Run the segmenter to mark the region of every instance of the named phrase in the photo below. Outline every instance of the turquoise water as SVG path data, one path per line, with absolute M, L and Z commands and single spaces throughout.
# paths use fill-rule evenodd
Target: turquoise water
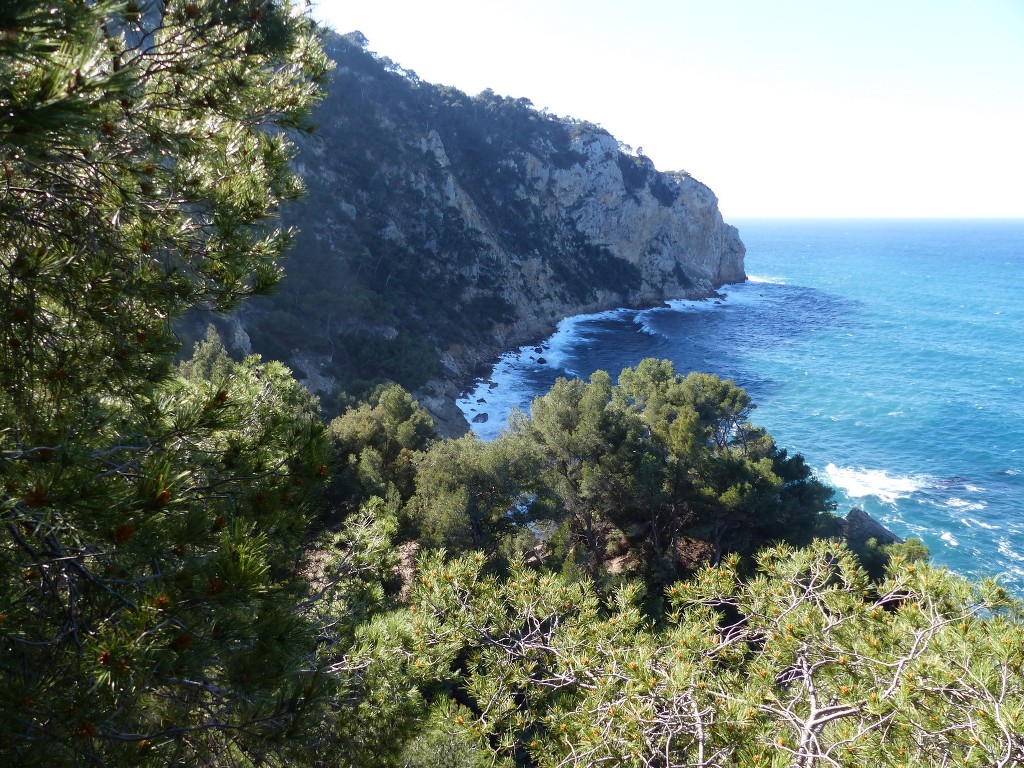
M 821 479 L 836 488 L 840 513 L 859 505 L 902 536 L 919 536 L 929 545 L 935 561 L 970 575 L 1003 574 L 1007 583 L 1024 589 L 1024 221 L 736 221 L 747 248 L 748 283 L 724 287 L 722 301 L 672 302 L 669 307 L 643 311 L 624 310 L 568 319 L 546 343 L 509 353 L 461 404 L 470 418 L 486 413 L 488 420 L 473 427 L 484 438 L 495 436 L 512 406 L 524 407 L 561 375 L 587 376 L 598 368 L 614 373 L 650 356 L 672 359 L 679 371 L 709 371 L 734 380 L 750 392 L 758 406 L 752 420 L 768 429 L 780 445 L 803 454 Z

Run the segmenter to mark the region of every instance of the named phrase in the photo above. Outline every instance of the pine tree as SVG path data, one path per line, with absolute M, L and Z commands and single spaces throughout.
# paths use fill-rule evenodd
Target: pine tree
M 0 750 L 16 764 L 213 764 L 242 756 L 254 764 L 288 748 L 281 736 L 297 725 L 313 673 L 311 626 L 293 607 L 304 589 L 297 560 L 315 486 L 326 476 L 326 441 L 313 404 L 281 365 L 226 361 L 215 348 L 203 352 L 219 363 L 176 372 L 171 322 L 189 307 L 222 310 L 274 284 L 290 234 L 268 225 L 280 201 L 296 197 L 302 188 L 289 169 L 288 129 L 302 128 L 327 66 L 312 22 L 277 0 L 129 2 L 7 0 L 0 8 L 0 613 Z
M 443 555 L 429 552 L 421 561 L 411 600 L 419 666 L 428 667 L 453 690 L 451 701 L 435 703 L 435 713 L 449 713 L 434 729 L 450 734 L 449 743 L 478 741 L 477 756 L 537 766 L 779 766 L 806 768 L 881 766 L 1018 766 L 1024 761 L 1024 606 L 993 581 L 974 585 L 948 571 L 894 558 L 885 579 L 873 584 L 852 553 L 839 543 L 820 540 L 801 550 L 782 545 L 760 551 L 752 577 L 741 577 L 740 556 L 734 555 L 665 590 L 670 609 L 653 625 L 640 608 L 644 590 L 629 583 L 602 601 L 592 584 L 514 564 L 506 578 L 486 575 L 483 555 L 445 561 Z
M 708 374 L 678 375 L 670 362 L 650 359 L 622 372 L 615 386 L 606 372 L 596 371 L 589 381 L 559 379 L 549 392 L 533 400 L 529 419 L 520 414 L 512 420 L 513 431 L 536 448 L 550 486 L 560 500 L 570 546 L 583 546 L 591 575 L 598 576 L 611 546 L 627 539 L 635 565 L 644 560 L 650 581 L 665 584 L 684 572 L 684 541 L 695 544 L 698 555 L 717 561 L 730 552 L 750 554 L 769 541 L 782 540 L 797 544 L 807 543 L 829 519 L 831 491 L 814 478 L 800 455 L 789 457 L 764 430 L 747 421 L 754 407 L 747 393 L 733 383 Z

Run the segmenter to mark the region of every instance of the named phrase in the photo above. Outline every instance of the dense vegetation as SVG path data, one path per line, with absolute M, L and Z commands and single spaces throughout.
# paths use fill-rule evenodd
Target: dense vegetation
M 1010 766 L 1024 762 L 1024 623 L 1020 604 L 994 583 L 974 584 L 925 564 L 913 545 L 870 550 L 878 579 L 838 540 L 828 491 L 749 420 L 752 405 L 743 390 L 709 375 L 679 376 L 666 362 L 646 361 L 613 380 L 560 381 L 496 441 L 438 440 L 424 411 L 396 384 L 384 385 L 326 425 L 315 401 L 280 363 L 231 359 L 214 331 L 178 366 L 172 322 L 188 309 L 223 309 L 273 284 L 289 237 L 270 220 L 280 201 L 297 195 L 286 133 L 302 128 L 326 65 L 315 30 L 306 18 L 271 0 L 126 3 L 8 1 L 0 10 L 0 434 L 0 751 L 4 765 L 419 766 L 545 765 Z
M 361 35 L 328 35 L 324 45 L 336 66 L 326 99 L 316 109 L 317 132 L 297 140 L 311 202 L 283 206 L 282 218 L 299 230 L 287 263 L 288 276 L 276 292 L 249 304 L 243 316 L 253 350 L 278 359 L 312 358 L 348 392 L 368 393 L 376 383 L 391 379 L 411 390 L 441 373 L 440 356 L 447 351 L 491 344 L 495 329 L 516 319 L 502 282 L 523 279 L 514 266 L 500 263 L 498 248 L 519 259 L 535 258 L 554 276 L 558 300 L 584 305 L 601 289 L 622 293 L 640 287 L 640 270 L 584 237 L 566 217 L 534 202 L 529 166 L 543 158 L 567 168 L 582 159 L 570 147 L 572 132 L 581 125 L 535 109 L 527 99 L 505 98 L 488 90 L 473 97 L 454 88 L 430 84 L 385 58 L 371 53 Z M 480 218 L 491 226 L 492 243 L 470 224 L 447 184 L 454 178 Z M 649 160 L 630 159 L 633 181 L 640 186 L 656 175 Z M 335 407 L 334 394 L 325 398 L 324 407 Z M 209 319 L 200 317 L 195 324 L 202 331 Z

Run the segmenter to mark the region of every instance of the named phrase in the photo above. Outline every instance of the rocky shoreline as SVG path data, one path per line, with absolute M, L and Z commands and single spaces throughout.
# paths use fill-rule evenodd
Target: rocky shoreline
M 722 295 L 717 291 L 721 284 L 711 289 L 677 295 L 668 295 L 652 301 L 636 302 L 623 301 L 589 305 L 554 321 L 543 321 L 510 329 L 491 345 L 463 349 L 458 358 L 448 353 L 441 359 L 447 376 L 430 380 L 413 392 L 415 398 L 434 420 L 436 430 L 444 437 L 459 437 L 470 431 L 471 426 L 456 401 L 470 393 L 478 382 L 489 373 L 502 354 L 526 346 L 541 346 L 557 329 L 559 322 L 563 319 L 618 309 L 649 309 L 661 306 L 672 300 L 700 300 L 721 299 Z

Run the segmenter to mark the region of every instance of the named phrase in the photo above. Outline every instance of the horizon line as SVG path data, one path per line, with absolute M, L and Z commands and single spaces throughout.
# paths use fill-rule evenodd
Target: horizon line
M 856 221 L 989 221 L 1024 222 L 1024 215 L 1016 216 L 980 216 L 916 215 L 912 216 L 892 215 L 792 214 L 766 215 L 762 214 L 737 215 L 723 216 L 727 224 L 729 220 L 833 220 Z

